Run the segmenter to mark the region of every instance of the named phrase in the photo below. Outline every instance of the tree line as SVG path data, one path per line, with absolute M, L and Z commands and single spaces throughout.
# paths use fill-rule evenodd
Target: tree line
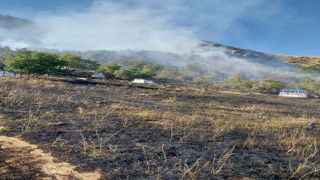
M 200 85 L 206 85 L 214 84 L 215 80 L 205 69 L 202 65 L 195 63 L 190 63 L 185 66 L 180 68 L 167 66 L 157 63 L 151 63 L 141 60 L 137 61 L 127 60 L 120 60 L 116 62 L 101 64 L 98 62 L 82 58 L 74 54 L 64 54 L 60 55 L 53 53 L 49 53 L 20 49 L 13 51 L 9 48 L 2 48 L 0 54 L 0 69 L 3 69 L 29 75 L 32 74 L 71 74 L 75 71 L 79 71 L 83 72 L 89 76 L 94 73 L 103 73 L 107 79 L 112 79 L 131 80 L 135 78 L 153 79 L 154 77 L 160 78 L 173 79 L 193 82 Z M 269 78 L 260 81 L 248 80 L 243 75 L 235 74 L 222 84 L 223 86 L 238 89 L 248 90 L 265 93 L 277 93 L 282 88 L 302 88 L 313 92 L 320 93 L 320 84 L 311 78 L 304 78 L 298 83 L 284 84 L 286 83 Z
M 29 75 L 32 74 L 68 74 L 72 69 L 93 70 L 97 69 L 100 65 L 98 62 L 87 60 L 75 55 L 70 54 L 66 54 L 59 56 L 58 54 L 41 52 L 24 49 L 19 49 L 15 51 L 11 51 L 10 49 L 5 49 L 2 53 L 1 59 L 0 68 L 3 69 Z
M 156 71 L 157 67 L 153 65 L 143 62 L 145 61 L 130 62 L 128 68 L 123 68 L 119 65 L 115 63 L 107 63 L 102 65 L 98 62 L 84 59 L 74 54 L 66 54 L 60 55 L 52 53 L 41 52 L 24 49 L 19 49 L 15 51 L 11 51 L 9 47 L 2 50 L 0 58 L 0 69 L 3 69 L 29 75 L 34 74 L 38 75 L 41 74 L 70 74 L 76 70 L 80 70 L 85 71 L 90 74 L 97 73 L 102 73 L 108 78 L 113 78 L 125 80 L 130 80 L 136 78 L 154 78 L 156 75 Z
M 234 74 L 228 81 L 227 79 L 225 86 L 226 86 L 237 89 L 250 90 L 257 92 L 264 93 L 278 93 L 280 89 L 284 88 L 297 89 L 303 89 L 307 90 L 312 93 L 320 93 L 320 83 L 318 83 L 313 79 L 309 77 L 306 77 L 300 80 L 299 83 L 292 83 L 286 84 L 280 81 L 269 78 L 265 79 L 261 81 L 252 80 L 248 80 L 243 76 L 239 74 Z

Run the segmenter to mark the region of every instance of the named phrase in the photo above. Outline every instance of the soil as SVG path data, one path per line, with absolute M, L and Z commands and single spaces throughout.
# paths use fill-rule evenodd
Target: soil
M 59 180 L 72 179 L 80 179 L 85 180 L 89 179 L 92 180 L 99 179 L 102 177 L 98 169 L 96 172 L 90 173 L 80 173 L 75 170 L 76 167 L 64 162 L 56 162 L 55 158 L 49 153 L 45 153 L 35 145 L 32 145 L 18 138 L 2 136 L 0 136 L 0 157 L 1 169 L 0 167 L 1 175 L 0 174 L 1 179 L 55 179 Z

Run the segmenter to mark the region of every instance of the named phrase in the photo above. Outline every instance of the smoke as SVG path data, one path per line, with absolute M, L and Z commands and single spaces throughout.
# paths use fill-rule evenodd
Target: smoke
M 133 2 L 128 0 L 117 1 L 113 0 L 104 1 L 100 0 L 95 0 L 92 6 L 82 11 L 77 11 L 69 10 L 64 12 L 61 10 L 56 14 L 38 14 L 34 19 L 42 33 L 25 30 L 24 29 L 17 33 L 25 37 L 29 41 L 23 40 L 25 46 L 32 47 L 51 48 L 63 50 L 67 49 L 78 50 L 98 50 L 102 49 L 115 50 L 123 49 L 144 50 L 152 50 L 170 52 L 189 52 L 198 45 L 196 39 L 201 39 L 209 37 L 213 41 L 221 42 L 229 31 L 233 31 L 233 34 L 239 34 L 242 28 L 238 21 L 245 17 L 252 16 L 259 20 L 262 16 L 261 10 L 266 7 L 261 7 L 267 0 L 233 0 L 229 1 L 213 0 L 194 1 L 186 0 L 178 0 L 174 1 L 166 0 L 160 1 L 138 0 Z M 15 39 L 22 40 L 19 36 Z M 246 14 L 250 10 L 250 15 Z
M 296 67 L 284 63 L 278 60 L 276 64 L 268 65 L 264 62 L 262 63 L 258 63 L 253 60 L 231 56 L 227 53 L 227 49 L 223 47 L 203 47 L 194 52 L 199 58 L 198 62 L 205 64 L 206 70 L 214 77 L 221 77 L 228 78 L 236 73 L 244 76 L 248 79 L 253 80 L 261 80 L 267 78 L 271 78 L 287 82 L 295 81 L 304 77 L 305 75 L 298 73 Z M 269 61 L 266 58 L 265 61 Z
M 62 14 L 40 14 L 33 20 L 37 23 L 32 26 L 22 27 L 20 26 L 14 30 L 0 28 L 0 45 L 7 45 L 13 47 L 42 48 L 62 50 L 77 50 L 81 51 L 90 50 L 120 50 L 129 49 L 135 51 L 141 50 L 166 52 L 175 53 L 179 55 L 178 57 L 172 56 L 162 56 L 158 53 L 156 59 L 162 62 L 183 66 L 191 62 L 197 62 L 205 65 L 208 70 L 214 74 L 225 74 L 229 76 L 234 73 L 242 73 L 254 78 L 293 76 L 292 68 L 283 64 L 277 68 L 251 62 L 242 58 L 230 57 L 225 48 L 211 47 L 199 47 L 201 41 L 197 40 L 209 35 L 213 41 L 223 41 L 224 37 L 230 34 L 231 30 L 235 34 L 241 34 L 245 28 L 239 22 L 243 18 L 251 18 L 251 20 L 260 20 L 277 14 L 278 6 L 271 5 L 267 0 L 233 0 L 229 1 L 213 0 L 193 1 L 195 0 L 180 0 L 172 1 L 168 0 L 160 1 L 138 0 L 134 2 L 127 0 L 118 1 L 114 0 L 104 1 L 100 0 L 94 2 L 92 6 L 83 11 L 68 11 Z M 152 58 L 156 55 L 149 54 Z

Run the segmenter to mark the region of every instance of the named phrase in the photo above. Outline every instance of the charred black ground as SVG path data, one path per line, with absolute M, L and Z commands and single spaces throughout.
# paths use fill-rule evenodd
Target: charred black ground
M 60 79 L 54 78 L 48 79 L 0 78 L 0 117 L 1 135 L 12 136 L 20 136 L 25 140 L 37 145 L 46 152 L 50 152 L 60 161 L 66 161 L 79 166 L 78 171 L 92 171 L 100 168 L 104 178 L 119 179 L 159 179 L 238 179 L 242 178 L 281 179 L 307 177 L 319 178 L 319 132 L 306 129 L 309 122 L 319 120 L 320 114 L 319 107 L 320 103 L 319 99 L 301 99 L 281 98 L 275 95 L 268 95 L 245 92 L 229 91 L 212 87 L 201 88 L 186 84 L 171 83 L 166 84 L 134 86 L 127 82 L 113 81 L 91 81 L 66 78 Z M 18 164 L 16 169 L 12 169 L 1 177 L 34 177 L 34 174 L 24 173 Z M 3 152 L 0 147 L 0 164 L 4 163 L 7 155 L 11 152 Z

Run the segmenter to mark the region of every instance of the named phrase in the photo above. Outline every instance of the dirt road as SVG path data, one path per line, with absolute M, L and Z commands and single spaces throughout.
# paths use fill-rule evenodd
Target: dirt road
M 102 178 L 99 170 L 91 173 L 80 173 L 74 169 L 77 167 L 65 162 L 56 162 L 54 157 L 49 153 L 45 153 L 35 145 L 30 144 L 18 138 L 12 137 L 0 136 L 0 179 L 56 179 L 60 180 L 75 179 L 81 179 L 85 180 L 87 179 L 94 180 Z

